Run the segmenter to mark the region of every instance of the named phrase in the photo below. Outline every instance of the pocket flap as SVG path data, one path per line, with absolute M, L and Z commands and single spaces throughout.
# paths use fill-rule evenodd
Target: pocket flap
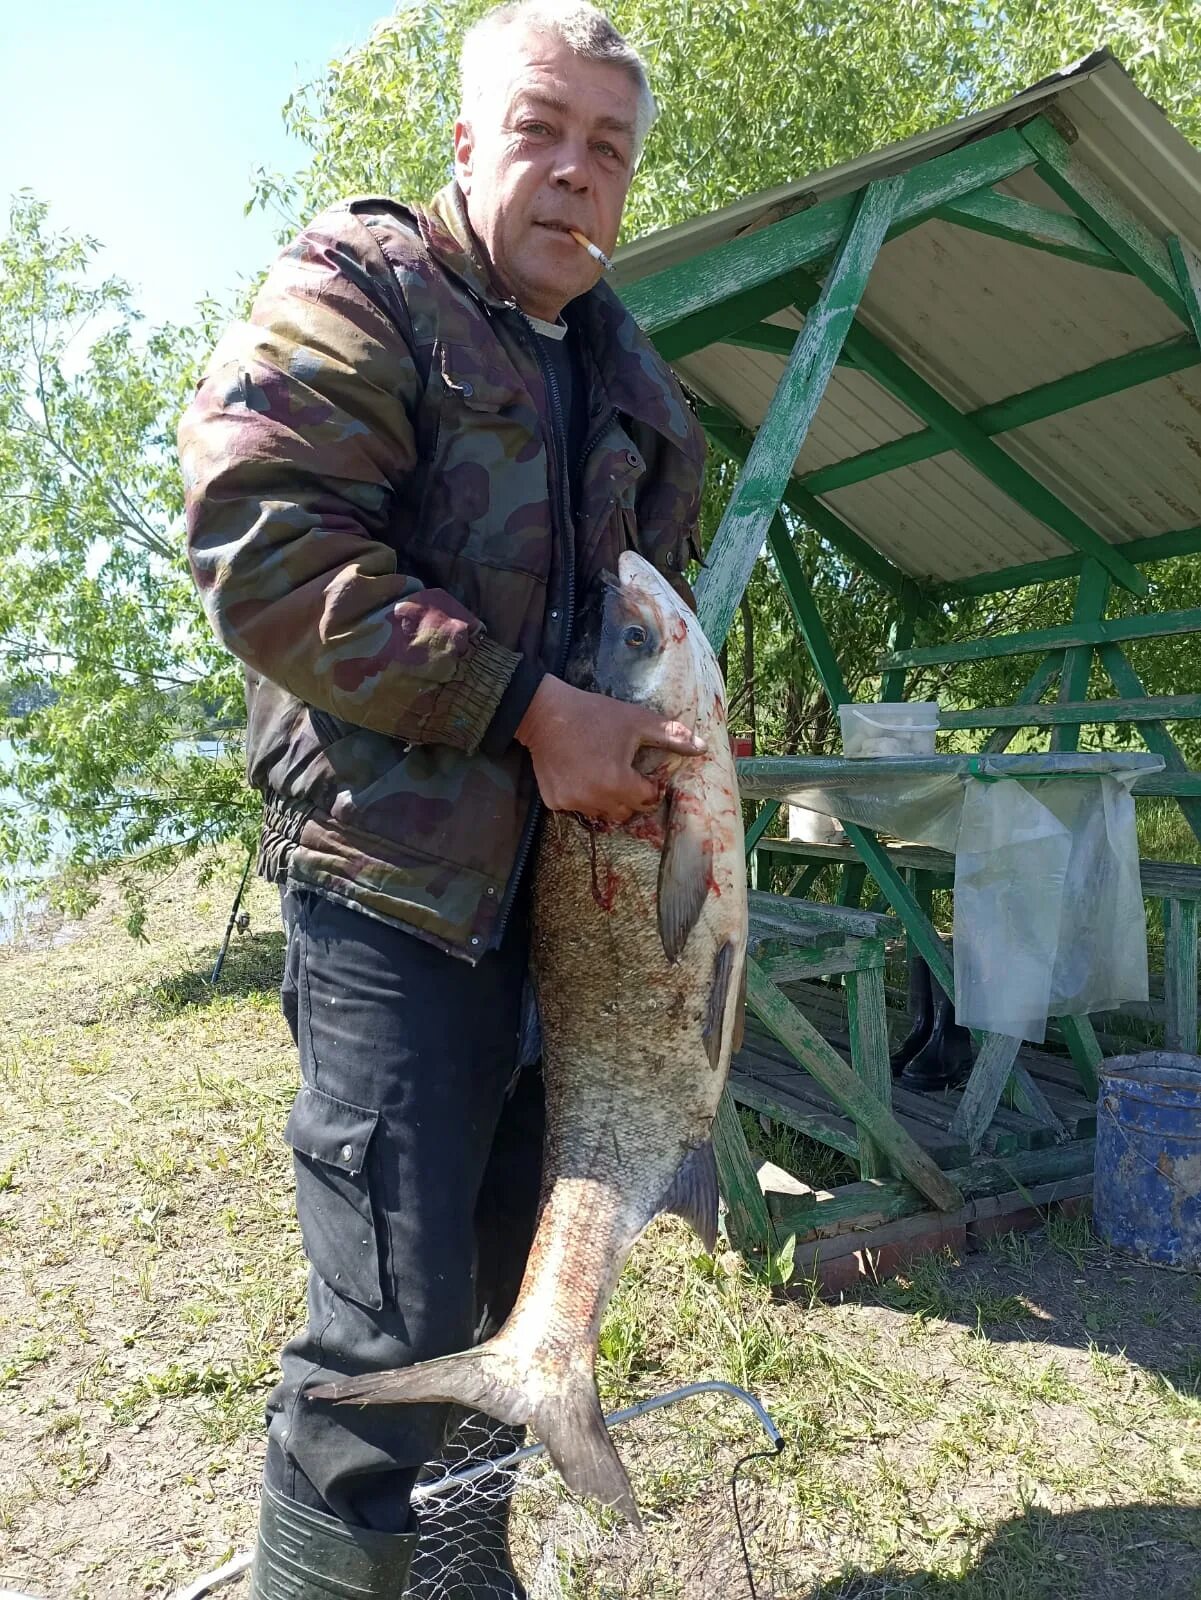
M 486 352 L 447 342 L 441 348 L 441 371 L 444 384 L 464 404 L 471 410 L 496 413 L 529 400 L 528 394 L 517 371 L 498 348 L 493 352 Z
M 379 1110 L 362 1108 L 305 1085 L 298 1093 L 284 1128 L 283 1139 L 293 1150 L 351 1175 L 358 1175 L 365 1166 L 368 1148 L 379 1119 Z

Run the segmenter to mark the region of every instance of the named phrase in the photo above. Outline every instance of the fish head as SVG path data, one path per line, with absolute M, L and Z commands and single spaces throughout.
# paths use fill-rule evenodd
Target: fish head
M 680 718 L 695 727 L 708 723 L 715 711 L 724 721 L 725 695 L 719 664 L 694 612 L 650 563 L 629 549 L 619 557 L 617 577 L 605 573 L 589 595 L 580 616 L 568 676 L 576 686 L 653 709 L 668 718 Z

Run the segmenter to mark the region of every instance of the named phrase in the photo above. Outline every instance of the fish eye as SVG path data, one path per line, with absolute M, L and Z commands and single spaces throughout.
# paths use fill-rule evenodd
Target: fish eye
M 647 634 L 645 629 L 638 625 L 630 625 L 624 630 L 623 637 L 625 643 L 632 648 L 639 648 L 647 642 Z

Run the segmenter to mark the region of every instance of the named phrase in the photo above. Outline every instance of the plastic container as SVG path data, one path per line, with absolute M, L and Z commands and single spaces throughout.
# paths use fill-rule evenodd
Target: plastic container
M 1149 1262 L 1182 1269 L 1201 1270 L 1201 1057 L 1174 1052 L 1150 1051 L 1101 1063 L 1094 1177 L 1094 1223 L 1101 1238 L 1115 1248 Z
M 930 755 L 935 753 L 935 736 L 939 723 L 939 708 L 936 702 L 879 702 L 862 704 L 844 704 L 839 709 L 845 755 L 850 758 Z

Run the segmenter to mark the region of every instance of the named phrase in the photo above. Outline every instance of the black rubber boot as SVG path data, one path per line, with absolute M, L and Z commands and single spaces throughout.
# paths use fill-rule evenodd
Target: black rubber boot
M 910 955 L 908 978 L 908 1008 L 911 1026 L 909 1032 L 890 1059 L 893 1077 L 899 1076 L 929 1039 L 934 1023 L 934 1009 L 931 974 L 927 963 L 914 949 Z
M 939 986 L 933 985 L 933 1022 L 929 1038 L 905 1067 L 900 1079 L 901 1088 L 918 1092 L 940 1092 L 954 1087 L 969 1074 L 972 1063 L 972 1042 L 970 1032 L 956 1022 L 953 1003 Z
M 416 1496 L 415 1507 L 419 1523 L 418 1544 L 411 1571 L 412 1600 L 528 1600 L 527 1592 L 512 1565 L 508 1536 L 515 1467 L 486 1475 L 440 1495 Z M 526 1429 L 501 1423 L 478 1412 L 465 1412 L 461 1416 L 440 1461 L 425 1469 L 418 1485 L 476 1467 L 522 1448 Z
M 401 1600 L 408 1592 L 410 1567 L 417 1538 L 415 1534 L 384 1533 L 353 1527 L 324 1513 L 299 1505 L 264 1483 L 261 1499 L 258 1540 L 252 1572 L 251 1600 L 349 1600 Z

